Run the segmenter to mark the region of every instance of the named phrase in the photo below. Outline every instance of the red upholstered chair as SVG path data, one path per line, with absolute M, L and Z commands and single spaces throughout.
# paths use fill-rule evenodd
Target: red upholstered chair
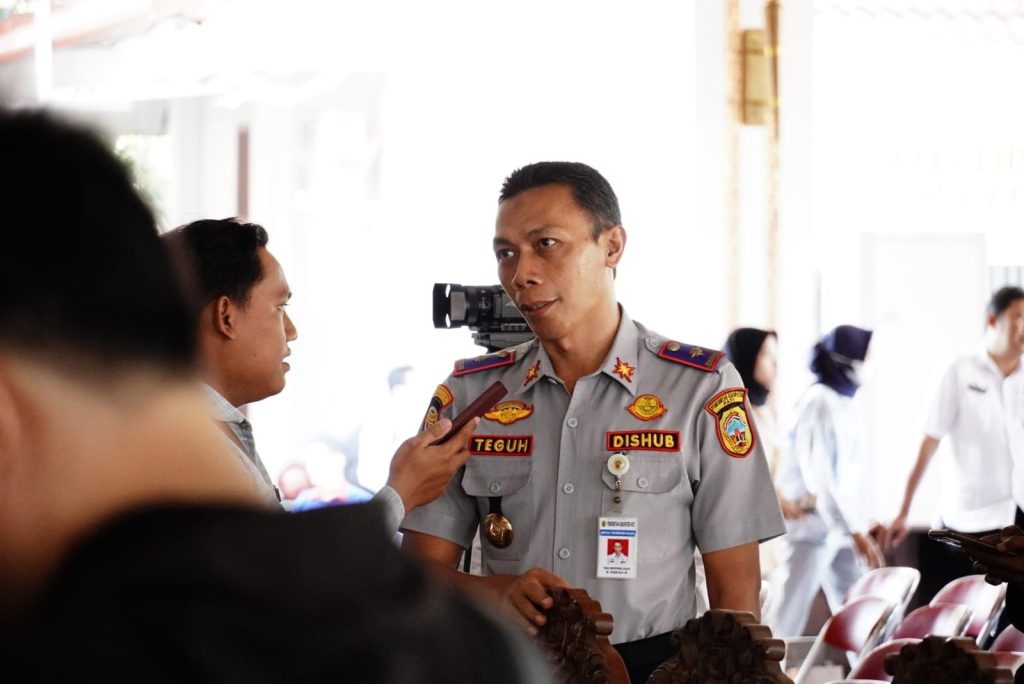
M 918 608 L 906 616 L 895 629 L 893 633 L 893 639 L 908 638 L 920 639 L 931 635 L 953 637 L 963 636 L 972 618 L 972 611 L 964 605 L 952 603 L 937 603 L 931 605 Z
M 880 640 L 886 625 L 896 607 L 896 603 L 880 598 L 867 596 L 851 600 L 826 622 L 811 648 L 795 678 L 795 684 L 806 684 L 812 670 L 830 651 L 839 653 L 855 664 L 861 654 L 873 648 Z
M 999 651 L 1001 652 L 990 652 L 995 657 L 999 667 L 1008 669 L 1015 674 L 1017 670 L 1024 662 L 1024 653 L 1020 652 L 1013 652 Z
M 890 600 L 898 604 L 901 610 L 905 610 L 919 583 L 921 575 L 917 569 L 908 567 L 883 567 L 872 570 L 861 576 L 850 589 L 845 599 L 846 602 L 864 596 L 873 596 Z
M 1022 632 L 1012 625 L 1008 625 L 995 639 L 989 650 L 995 652 L 1013 652 L 1024 653 L 1024 632 Z
M 965 634 L 975 639 L 977 643 L 982 644 L 996 626 L 1004 605 L 1006 589 L 1006 584 L 993 586 L 984 581 L 984 575 L 972 575 L 954 580 L 941 589 L 931 601 L 930 605 L 941 603 L 957 603 L 967 607 L 973 612 L 973 617 Z
M 884 658 L 890 653 L 897 652 L 906 645 L 920 642 L 915 638 L 902 638 L 886 642 L 876 647 L 863 657 L 852 670 L 848 679 L 875 680 L 887 682 L 893 678 L 884 671 Z

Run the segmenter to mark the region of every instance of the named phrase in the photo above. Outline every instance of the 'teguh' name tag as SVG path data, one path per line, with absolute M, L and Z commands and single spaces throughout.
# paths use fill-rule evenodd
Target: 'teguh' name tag
M 511 456 L 524 457 L 532 455 L 533 447 L 533 435 L 522 436 L 510 435 L 472 435 L 470 442 L 470 455 Z

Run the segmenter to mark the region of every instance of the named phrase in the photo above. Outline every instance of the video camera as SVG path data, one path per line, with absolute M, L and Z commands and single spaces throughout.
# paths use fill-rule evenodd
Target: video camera
M 435 328 L 448 329 L 465 326 L 474 331 L 472 335 L 475 343 L 483 347 L 490 353 L 525 342 L 534 336 L 526 321 L 511 299 L 506 294 L 500 285 L 482 286 L 466 286 L 450 283 L 436 283 L 433 288 L 433 319 Z

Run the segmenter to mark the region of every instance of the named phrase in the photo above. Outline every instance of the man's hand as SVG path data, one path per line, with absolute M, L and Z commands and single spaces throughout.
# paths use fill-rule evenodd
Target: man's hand
M 982 541 L 995 545 L 1001 551 L 1007 552 L 1014 555 L 994 553 L 967 547 L 962 547 L 964 551 L 975 563 L 975 567 L 986 575 L 986 581 L 992 584 L 998 584 L 1003 582 L 1024 583 L 1024 531 L 1015 526 L 1010 526 L 997 533 L 981 537 Z
M 906 524 L 906 514 L 898 514 L 890 523 L 887 527 L 884 527 L 879 530 L 878 539 L 879 543 L 883 549 L 890 550 L 900 543 L 908 535 L 908 530 Z
M 874 569 L 885 566 L 885 561 L 883 553 L 876 542 L 869 536 L 859 533 L 853 533 L 851 535 L 856 553 L 868 564 L 869 568 Z
M 470 436 L 479 422 L 479 417 L 467 423 L 462 429 L 444 444 L 428 446 L 434 441 L 445 435 L 451 429 L 451 420 L 443 419 L 429 427 L 418 435 L 407 440 L 401 445 L 392 458 L 387 485 L 396 491 L 402 499 L 407 512 L 432 501 L 442 494 L 453 475 L 469 458 L 468 444 Z
M 572 588 L 565 580 L 542 568 L 534 568 L 519 576 L 503 576 L 506 582 L 499 590 L 502 608 L 510 617 L 530 634 L 535 636 L 538 632 L 538 628 L 546 623 L 547 619 L 543 612 L 551 608 L 554 602 L 548 589 L 556 587 Z
M 805 512 L 798 504 L 782 496 L 778 496 L 779 505 L 784 519 L 787 520 L 795 520 L 804 516 Z

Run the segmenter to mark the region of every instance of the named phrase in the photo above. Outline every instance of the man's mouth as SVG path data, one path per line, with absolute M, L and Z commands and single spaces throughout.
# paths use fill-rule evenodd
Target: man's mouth
M 517 305 L 523 315 L 527 317 L 536 317 L 544 314 L 555 302 L 555 300 L 550 300 L 546 301 L 540 301 L 529 303 L 521 303 Z

